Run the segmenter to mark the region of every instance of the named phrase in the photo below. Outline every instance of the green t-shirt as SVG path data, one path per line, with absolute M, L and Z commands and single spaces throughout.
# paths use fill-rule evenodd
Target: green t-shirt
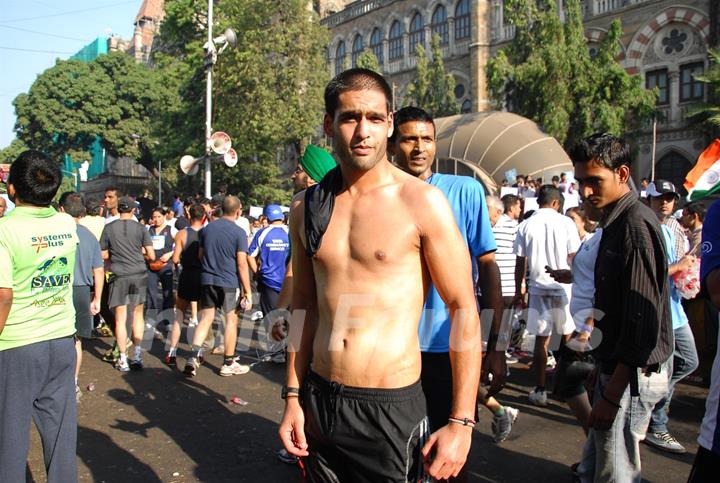
M 0 288 L 13 288 L 13 301 L 4 329 L 0 334 L 0 351 L 72 335 L 75 331 L 75 314 L 72 295 L 72 280 L 77 244 L 76 223 L 69 215 L 61 213 L 50 207 L 46 208 L 19 206 L 0 220 Z

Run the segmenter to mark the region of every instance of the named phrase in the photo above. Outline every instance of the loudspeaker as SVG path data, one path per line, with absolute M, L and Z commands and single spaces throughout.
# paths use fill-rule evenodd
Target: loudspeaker
M 228 152 L 223 155 L 223 160 L 226 166 L 231 168 L 237 165 L 238 159 L 237 154 L 235 150 L 231 148 Z
M 180 161 L 180 168 L 183 173 L 190 176 L 193 176 L 197 174 L 199 168 L 198 163 L 201 158 L 195 158 L 191 155 L 184 155 Z
M 232 145 L 231 139 L 229 135 L 221 131 L 213 133 L 210 139 L 209 144 L 210 149 L 217 154 L 225 154 L 231 149 Z

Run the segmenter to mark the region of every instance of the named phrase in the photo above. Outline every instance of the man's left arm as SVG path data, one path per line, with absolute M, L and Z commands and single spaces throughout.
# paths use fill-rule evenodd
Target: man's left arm
M 247 307 L 248 309 L 252 307 L 252 296 L 249 275 L 248 257 L 247 250 L 248 249 L 247 240 L 244 231 L 241 229 L 243 235 L 238 237 L 237 254 L 236 260 L 240 283 L 243 290 L 243 297 L 246 301 Z
M 457 421 L 466 420 L 466 425 L 451 421 L 432 435 L 422 451 L 426 458 L 435 447 L 435 455 L 428 468 L 430 475 L 440 480 L 457 475 L 465 463 L 470 447 L 472 436 L 472 422 L 476 409 L 476 396 L 481 366 L 481 344 L 479 320 L 472 282 L 470 259 L 467 255 L 466 246 L 458 229 L 448 202 L 442 192 L 429 186 L 419 210 L 422 241 L 422 252 L 434 285 L 450 312 L 451 320 L 450 341 L 450 360 L 452 368 L 453 388 L 451 417 Z

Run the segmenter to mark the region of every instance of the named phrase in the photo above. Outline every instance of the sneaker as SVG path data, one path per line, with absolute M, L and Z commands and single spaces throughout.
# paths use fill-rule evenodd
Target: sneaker
M 519 411 L 514 408 L 505 406 L 503 415 L 495 415 L 492 421 L 491 426 L 493 433 L 495 443 L 501 443 L 508 437 L 512 429 L 513 424 L 517 418 Z
M 672 453 L 681 454 L 686 453 L 686 449 L 668 432 L 653 432 L 647 431 L 644 442 L 660 450 Z
M 115 367 L 118 371 L 123 372 L 129 372 L 130 368 L 127 359 L 121 359 L 117 358 L 119 359 L 115 362 Z
M 553 369 L 555 368 L 557 364 L 556 360 L 551 352 L 548 352 L 546 367 Z
M 129 360 L 129 366 L 131 370 L 135 371 L 139 371 L 143 369 L 143 363 L 141 358 L 137 358 L 139 359 Z
M 102 358 L 103 361 L 115 364 L 119 359 L 119 352 L 116 342 L 111 348 L 106 351 Z
M 172 356 L 171 357 L 170 352 L 167 352 L 164 358 L 164 363 L 169 366 L 172 367 L 177 367 L 177 365 L 176 356 Z
M 519 362 L 519 359 L 509 351 L 506 351 L 505 356 L 506 354 L 506 364 L 514 364 Z
M 250 371 L 250 367 L 247 365 L 239 364 L 236 360 L 230 365 L 223 364 L 220 370 L 220 376 L 226 376 L 241 375 L 246 373 Z
M 534 390 L 529 393 L 529 398 L 530 402 L 537 406 L 543 407 L 547 406 L 547 396 L 546 391 L 538 391 Z
M 284 463 L 289 464 L 296 464 L 298 460 L 298 457 L 289 454 L 285 448 L 278 450 L 276 453 L 277 458 Z
M 184 370 L 184 374 L 189 377 L 193 377 L 197 375 L 197 370 L 201 364 L 196 357 L 190 357 L 187 361 Z

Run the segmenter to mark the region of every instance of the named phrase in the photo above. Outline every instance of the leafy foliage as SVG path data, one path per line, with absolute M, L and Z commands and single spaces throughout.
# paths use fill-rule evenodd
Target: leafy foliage
M 449 116 L 459 112 L 458 104 L 454 94 L 455 80 L 451 74 L 446 73 L 442 56 L 439 35 L 433 35 L 431 42 L 430 56 L 421 44 L 417 46 L 417 53 L 416 74 L 415 78 L 408 87 L 407 94 L 403 101 L 404 105 L 415 105 L 422 108 L 430 113 L 435 117 Z
M 555 0 L 507 0 L 504 5 L 506 19 L 516 27 L 516 36 L 509 47 L 502 50 L 488 62 L 487 75 L 489 91 L 497 109 L 503 107 L 534 120 L 546 131 L 567 147 L 596 131 L 605 131 L 620 136 L 638 127 L 653 115 L 657 93 L 643 88 L 639 76 L 630 76 L 616 60 L 620 50 L 619 41 L 622 31 L 619 21 L 614 21 L 594 56 L 590 55 L 584 33 L 580 0 L 566 0 L 565 22 L 560 22 Z
M 362 68 L 368 69 L 378 73 L 382 73 L 378 60 L 374 53 L 371 49 L 366 49 L 357 57 L 357 67 Z
M 12 141 L 10 145 L 0 150 L 0 164 L 10 164 L 23 152 L 28 149 L 27 145 L 23 142 L 17 138 Z

